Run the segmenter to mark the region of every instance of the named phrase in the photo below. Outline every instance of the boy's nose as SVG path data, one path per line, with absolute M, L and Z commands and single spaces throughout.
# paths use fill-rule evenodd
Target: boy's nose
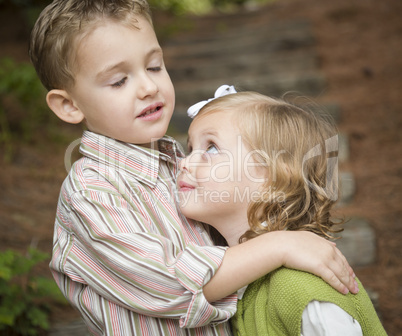
M 139 87 L 139 90 L 138 95 L 141 97 L 139 98 L 144 98 L 148 96 L 154 96 L 159 90 L 158 85 L 150 78 L 146 75 L 145 74 L 141 80 L 141 83 Z

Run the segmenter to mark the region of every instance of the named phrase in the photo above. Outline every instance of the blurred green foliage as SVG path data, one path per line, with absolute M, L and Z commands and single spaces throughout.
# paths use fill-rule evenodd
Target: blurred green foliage
M 209 11 L 213 8 L 224 8 L 246 4 L 245 3 L 251 0 L 148 0 L 148 1 L 153 9 L 170 11 L 175 14 L 180 15 L 189 12 L 199 14 L 203 14 Z M 5 5 L 10 6 L 28 11 L 28 17 L 31 10 L 37 11 L 38 8 L 43 8 L 52 1 L 46 0 L 0 0 L 0 5 Z M 252 0 L 256 3 L 262 3 L 270 0 Z
M 70 143 L 73 140 L 82 132 L 83 125 L 67 125 L 57 117 L 48 107 L 46 103 L 46 90 L 43 86 L 38 77 L 33 66 L 29 63 L 25 62 L 17 62 L 9 58 L 4 58 L 0 60 L 0 161 L 11 162 L 14 158 L 20 144 L 31 144 L 40 145 L 41 148 L 46 147 L 50 144 L 63 146 Z
M 10 250 L 0 252 L 0 334 L 5 335 L 37 335 L 43 330 L 49 330 L 49 323 L 50 305 L 52 302 L 65 304 L 67 303 L 53 279 L 33 275 L 33 268 L 42 262 L 48 260 L 50 255 L 31 248 L 25 256 L 16 251 Z
M 0 0 L 0 5 L 7 5 L 11 6 L 12 5 L 18 7 L 25 7 L 40 6 L 42 5 L 43 6 L 51 2 L 48 0 Z
M 148 0 L 149 3 L 152 9 L 154 9 L 171 12 L 177 15 L 180 15 L 188 12 L 199 13 L 205 13 L 209 11 L 211 7 L 210 0 Z
M 0 145 L 3 149 L 4 159 L 11 160 L 16 142 L 31 142 L 35 139 L 44 138 L 55 140 L 53 136 L 58 132 L 55 130 L 58 120 L 48 108 L 45 99 L 46 91 L 38 78 L 32 65 L 28 63 L 18 63 L 9 58 L 0 59 Z
M 204 14 L 208 12 L 213 8 L 222 9 L 232 9 L 245 4 L 251 0 L 148 0 L 152 8 L 160 10 L 166 10 L 178 15 L 184 14 L 190 12 L 197 14 Z M 254 0 L 251 2 L 258 3 L 263 3 L 271 0 Z
M 42 9 L 52 1 L 46 0 L 0 0 L 0 7 L 16 10 L 19 13 L 21 18 L 24 20 L 25 27 L 29 32 L 33 25 Z
M 30 142 L 42 140 L 68 144 L 69 138 L 59 130 L 61 123 L 48 108 L 45 101 L 46 92 L 39 80 L 32 65 L 28 63 L 18 63 L 9 58 L 0 59 L 0 157 L 7 161 L 11 161 L 18 142 Z M 232 8 L 244 4 L 248 0 L 148 0 L 153 10 L 168 11 L 178 16 L 189 12 L 203 14 L 214 8 Z M 0 0 L 0 9 L 11 9 L 19 14 L 23 18 L 26 34 L 30 31 L 41 10 L 52 1 L 48 0 Z M 158 36 L 162 38 L 183 29 L 191 29 L 191 22 L 187 20 L 177 18 L 173 25 L 163 28 Z M 253 0 L 253 2 L 266 2 L 274 0 Z

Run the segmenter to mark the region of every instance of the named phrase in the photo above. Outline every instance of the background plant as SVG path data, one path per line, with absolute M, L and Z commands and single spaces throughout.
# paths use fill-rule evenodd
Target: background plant
M 49 329 L 49 324 L 50 304 L 55 303 L 67 303 L 53 279 L 48 278 L 41 276 L 35 276 L 34 269 L 40 263 L 49 259 L 49 255 L 36 249 L 30 248 L 25 256 L 17 251 L 9 250 L 0 252 L 0 335 L 33 335 L 39 335 L 41 331 Z
M 56 117 L 51 113 L 46 104 L 45 98 L 46 92 L 39 80 L 32 65 L 28 63 L 18 63 L 9 58 L 0 59 L 0 144 L 4 149 L 4 158 L 9 162 L 13 155 L 15 143 L 21 141 L 27 143 L 31 142 L 35 139 L 45 139 L 54 141 L 57 137 L 57 125 L 59 125 Z
M 152 8 L 160 10 L 166 10 L 178 15 L 190 12 L 197 14 L 204 14 L 208 12 L 214 8 L 219 9 L 235 8 L 235 7 L 243 5 L 248 2 L 261 3 L 267 2 L 272 0 L 210 0 L 148 0 L 152 7 Z
M 45 101 L 45 90 L 39 80 L 32 65 L 27 62 L 17 62 L 9 58 L 2 58 L 0 63 L 0 156 L 7 162 L 12 162 L 18 143 L 25 143 L 40 142 L 45 143 L 56 142 L 64 144 L 71 142 L 72 138 L 71 134 L 64 133 L 62 124 L 47 107 Z M 191 29 L 191 21 L 182 19 L 181 15 L 190 12 L 197 14 L 204 14 L 214 8 L 231 8 L 245 4 L 248 0 L 148 0 L 153 10 L 173 13 L 176 18 L 170 26 L 164 26 L 159 33 L 161 40 L 165 35 L 174 34 L 177 30 Z M 9 10 L 21 18 L 22 32 L 28 37 L 32 27 L 40 12 L 52 0 L 0 0 L 0 10 Z M 273 0 L 253 0 L 253 2 L 265 2 Z
M 183 14 L 188 12 L 192 12 L 198 14 L 202 14 L 207 12 L 213 8 L 223 8 L 229 6 L 236 6 L 245 4 L 247 2 L 261 3 L 271 1 L 269 0 L 148 0 L 152 8 L 159 10 L 170 11 L 176 14 Z M 0 5 L 17 8 L 28 21 L 31 25 L 34 21 L 35 16 L 39 13 L 40 9 L 49 4 L 52 0 L 0 0 Z

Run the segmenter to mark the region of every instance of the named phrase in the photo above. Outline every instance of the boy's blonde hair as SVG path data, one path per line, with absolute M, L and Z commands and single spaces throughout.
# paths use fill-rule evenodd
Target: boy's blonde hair
M 135 27 L 139 16 L 144 18 L 152 24 L 150 9 L 146 0 L 55 0 L 42 11 L 32 31 L 30 43 L 29 55 L 39 77 L 44 86 L 49 90 L 56 89 L 67 89 L 74 85 L 74 71 L 77 65 L 76 58 L 77 46 L 82 38 L 98 25 L 108 20 Z
M 196 117 L 220 111 L 232 111 L 234 120 L 239 128 L 243 141 L 253 154 L 254 160 L 266 169 L 267 177 L 262 189 L 262 196 L 258 201 L 254 200 L 249 204 L 248 215 L 250 229 L 241 237 L 240 241 L 248 240 L 265 232 L 279 230 L 307 230 L 327 238 L 332 238 L 331 234 L 342 230 L 334 227 L 335 223 L 331 217 L 330 211 L 338 196 L 337 185 L 337 130 L 331 120 L 283 100 L 275 99 L 253 92 L 240 92 L 215 99 L 204 107 Z M 327 150 L 331 152 L 327 159 Z

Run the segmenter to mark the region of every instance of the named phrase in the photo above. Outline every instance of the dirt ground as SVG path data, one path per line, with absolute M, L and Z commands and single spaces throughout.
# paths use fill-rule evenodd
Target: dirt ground
M 299 17 L 309 18 L 313 24 L 320 60 L 320 66 L 328 81 L 328 87 L 322 99 L 329 102 L 337 102 L 342 109 L 341 131 L 349 135 L 350 147 L 350 161 L 341 168 L 354 172 L 357 190 L 353 203 L 342 210 L 346 216 L 363 216 L 372 223 L 377 239 L 377 260 L 372 266 L 354 269 L 365 286 L 379 293 L 379 312 L 388 333 L 393 336 L 402 334 L 402 132 L 402 73 L 402 0 L 306 0 L 302 1 L 282 0 L 270 5 L 270 16 L 280 19 L 289 19 Z M 58 144 L 45 144 L 35 140 L 32 144 L 16 145 L 16 154 L 12 163 L 1 163 L 0 186 L 0 250 L 10 248 L 24 250 L 30 245 L 38 246 L 41 250 L 50 251 L 52 243 L 52 230 L 59 188 L 66 173 L 64 165 L 65 146 Z M 0 57 L 11 56 L 19 60 L 27 60 L 27 37 L 18 20 L 2 15 L 0 22 Z M 80 137 L 80 130 L 74 127 L 62 129 L 74 139 Z M 75 313 L 61 315 L 59 310 L 55 310 L 54 321 L 76 317 Z M 40 270 L 45 274 L 50 274 L 45 264 Z

